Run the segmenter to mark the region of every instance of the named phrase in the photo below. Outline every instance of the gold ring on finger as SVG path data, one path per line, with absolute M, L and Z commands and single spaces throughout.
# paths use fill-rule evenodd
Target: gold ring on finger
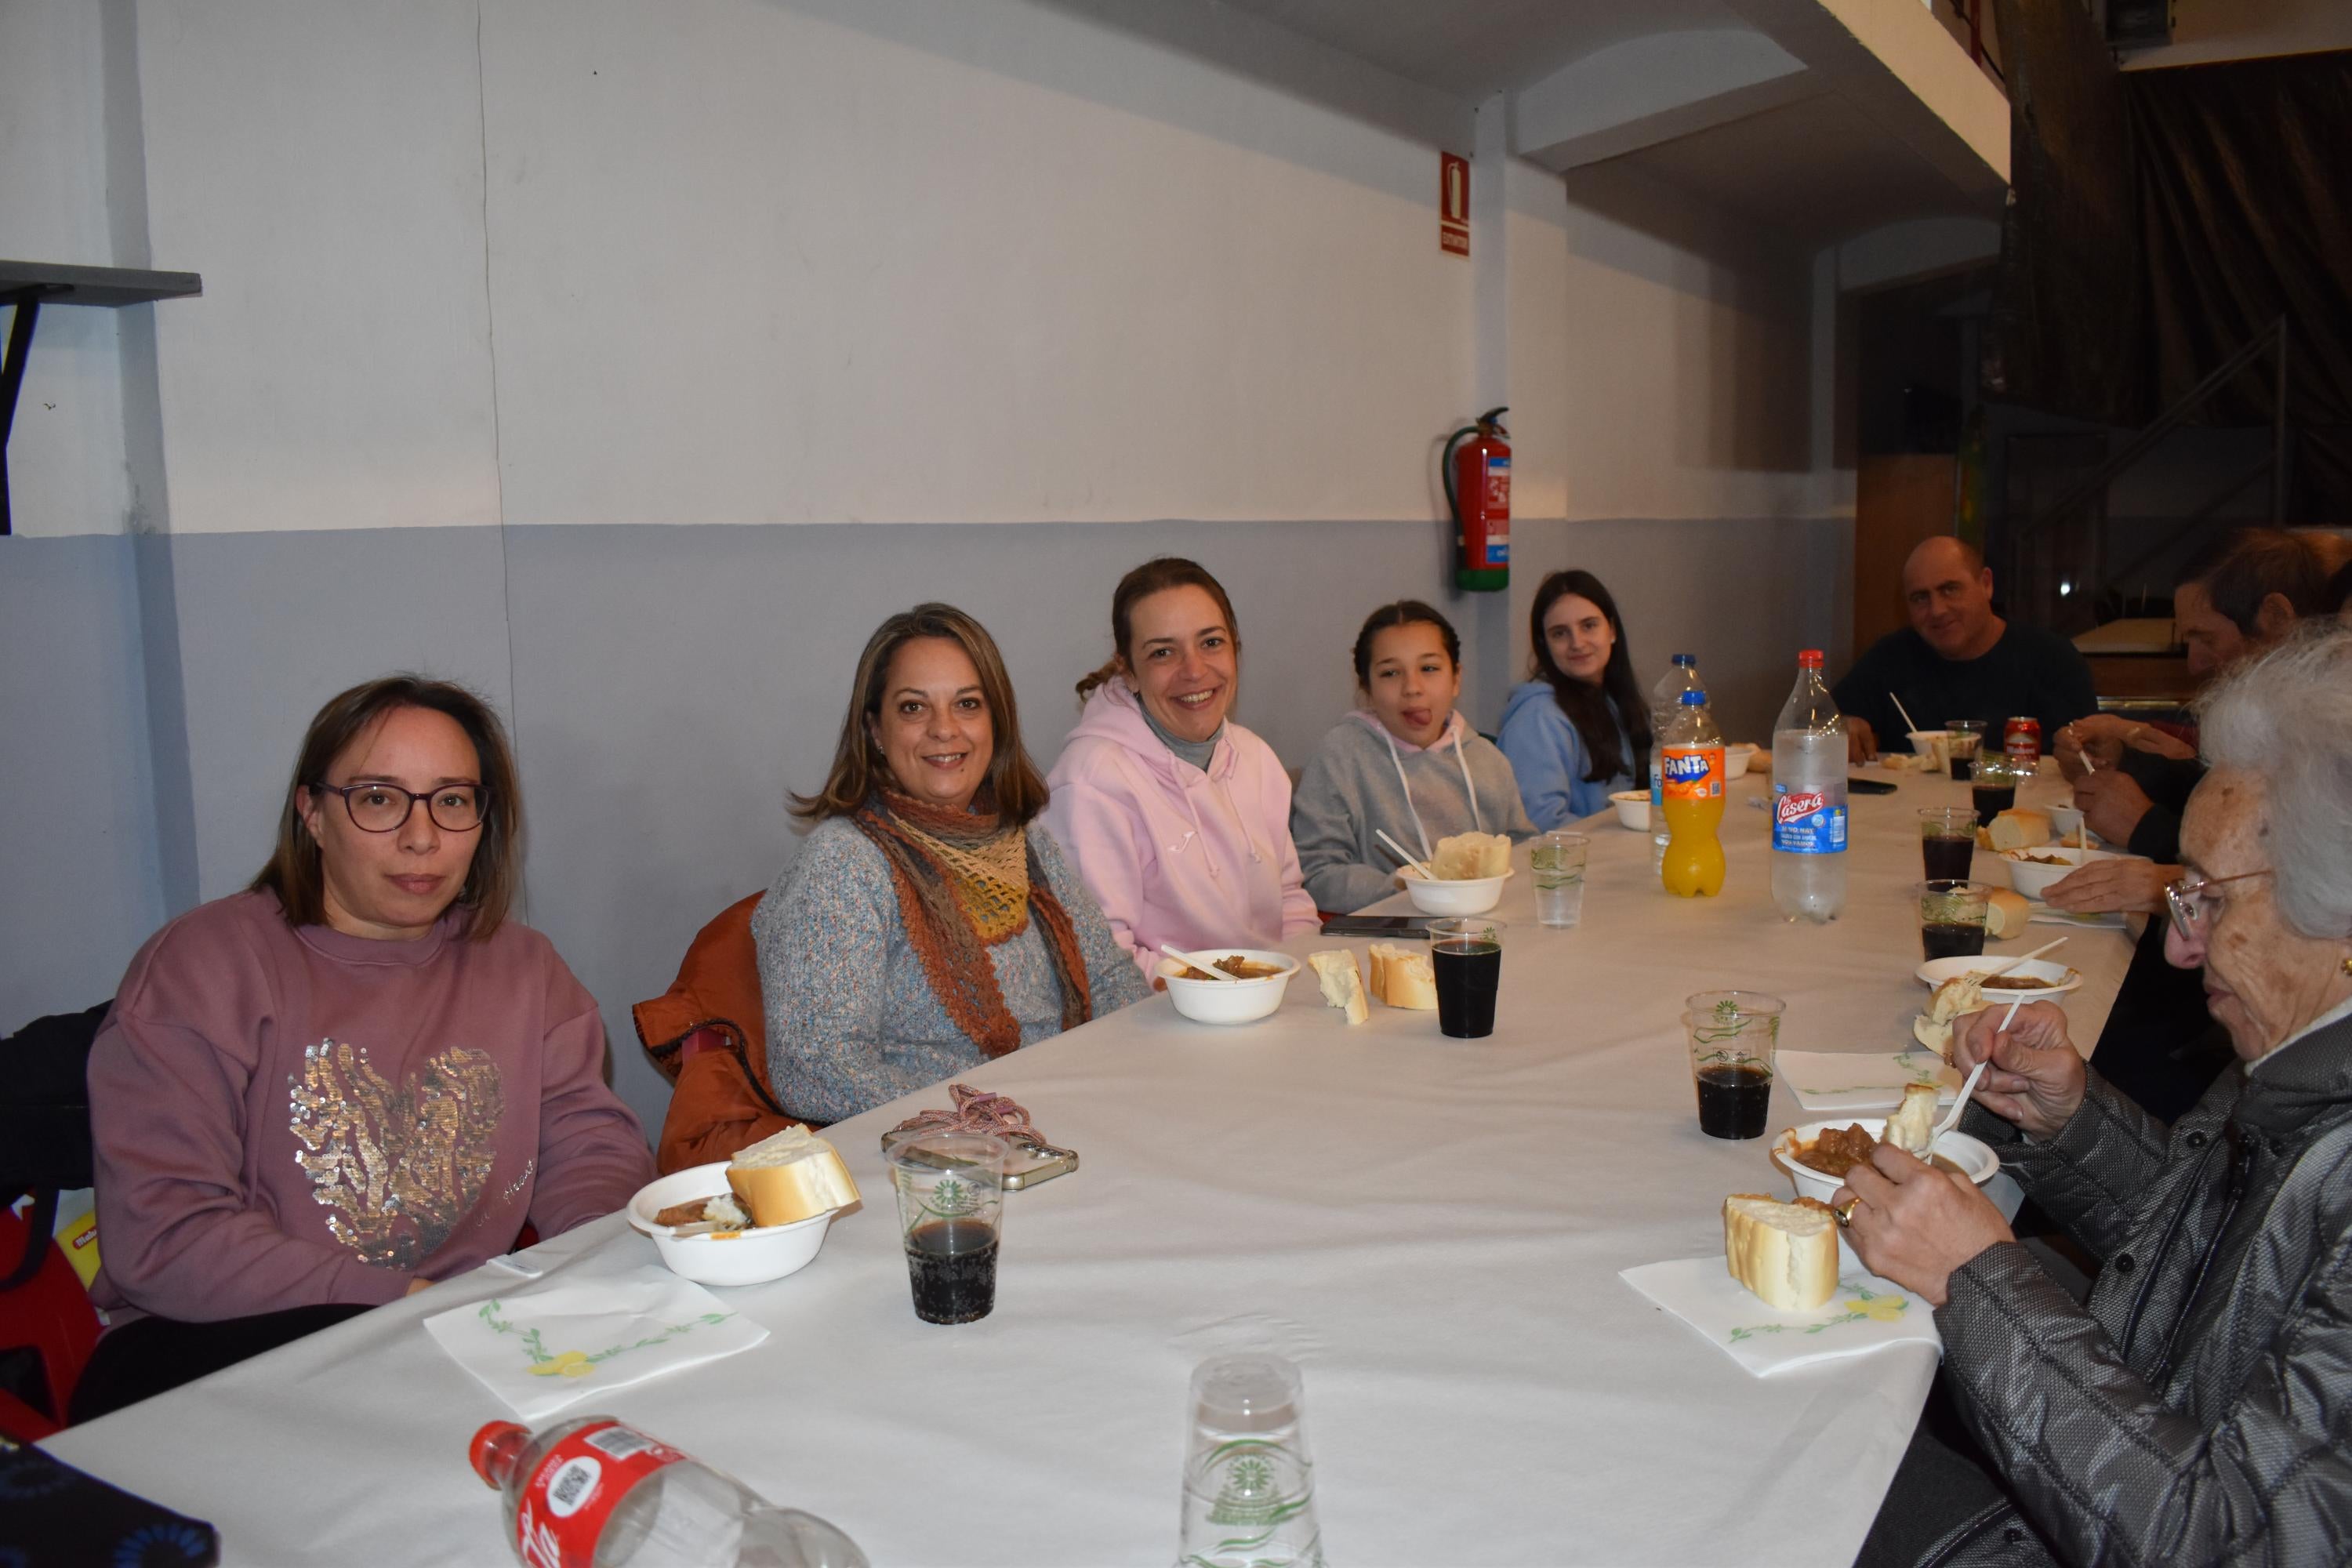
M 1838 1226 L 1842 1227 L 1850 1226 L 1854 1209 L 1860 1205 L 1861 1199 L 1857 1196 L 1850 1199 L 1843 1205 L 1837 1205 L 1832 1211 Z

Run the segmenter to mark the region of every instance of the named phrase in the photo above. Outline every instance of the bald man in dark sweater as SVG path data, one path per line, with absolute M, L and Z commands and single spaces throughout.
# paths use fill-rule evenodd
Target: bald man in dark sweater
M 2096 710 L 2096 699 L 2089 666 L 2069 640 L 2044 629 L 2011 623 L 1992 611 L 1992 575 L 1974 547 L 1948 534 L 1924 541 L 1909 554 L 1902 575 L 1910 627 L 1882 637 L 1836 684 L 1832 693 L 1846 720 L 1851 761 L 1873 760 L 1881 749 L 1911 750 L 1896 699 L 1922 728 L 1940 728 L 1951 719 L 1974 719 L 1986 724 L 1987 746 L 1998 750 L 2007 718 L 2026 714 L 2041 721 L 2045 747 L 2060 727 Z

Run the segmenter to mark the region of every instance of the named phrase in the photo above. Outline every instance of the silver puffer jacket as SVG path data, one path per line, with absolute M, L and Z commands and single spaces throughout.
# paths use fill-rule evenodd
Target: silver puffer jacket
M 2049 1143 L 2026 1142 L 2007 1123 L 1972 1108 L 1969 1128 L 1993 1143 L 2029 1193 L 2105 1266 L 2086 1304 L 2079 1305 L 2016 1244 L 1991 1247 L 1956 1274 L 1937 1321 L 1946 1343 L 1945 1372 L 1969 1426 L 1996 1462 L 2016 1502 L 1989 1509 L 1937 1544 L 1922 1562 L 1936 1564 L 2302 1564 L 2341 1562 L 2352 1549 L 2352 1017 L 2283 1047 L 2252 1073 L 2233 1067 L 2169 1132 L 2093 1075 L 2084 1106 Z

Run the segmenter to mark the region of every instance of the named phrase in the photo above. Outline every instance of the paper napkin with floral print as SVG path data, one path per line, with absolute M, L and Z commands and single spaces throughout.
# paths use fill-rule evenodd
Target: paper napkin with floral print
M 1767 1376 L 1803 1365 L 1906 1345 L 1920 1345 L 1939 1357 L 1942 1344 L 1927 1302 L 1897 1286 L 1850 1267 L 1828 1304 L 1811 1312 L 1777 1311 L 1730 1277 L 1721 1255 L 1709 1258 L 1656 1263 L 1622 1271 L 1621 1276 L 1633 1289 L 1709 1341 L 1754 1375 Z
M 425 1326 L 443 1349 L 526 1419 L 534 1422 L 587 1397 L 748 1350 L 768 1338 L 768 1331 L 704 1289 L 654 1263 L 624 1273 L 571 1281 L 561 1271 L 541 1284 L 522 1284 L 513 1291 L 425 1319 Z

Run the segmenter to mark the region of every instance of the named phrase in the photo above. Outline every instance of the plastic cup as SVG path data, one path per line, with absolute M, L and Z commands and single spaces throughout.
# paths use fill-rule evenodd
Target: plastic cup
M 1544 927 L 1572 930 L 1580 921 L 1590 841 L 1586 836 L 1571 832 L 1555 831 L 1543 834 L 1532 842 L 1530 857 L 1538 922 Z
M 1324 1568 L 1314 1499 L 1314 1478 L 1304 1423 L 1303 1381 L 1296 1363 L 1269 1352 L 1212 1357 L 1197 1365 L 1191 1382 L 1191 1421 L 1183 1475 L 1178 1563 L 1194 1568 Z
M 1003 1173 L 1011 1151 L 1003 1138 L 972 1133 L 934 1133 L 902 1141 L 886 1153 L 898 1207 L 915 1311 L 923 1321 L 948 1324 L 971 1322 L 990 1315 L 993 1306 L 1002 1214 Z
M 1988 826 L 2000 812 L 2014 807 L 2019 782 L 2032 774 L 2032 768 L 2020 769 L 2004 755 L 1979 755 L 1971 780 L 1972 797 L 1978 824 Z
M 1753 992 L 1731 990 L 1697 993 L 1686 998 L 1684 1016 L 1696 1089 L 1700 1129 L 1708 1136 L 1731 1140 L 1754 1139 L 1765 1133 L 1775 1067 L 1778 1026 L 1785 1005 L 1779 997 Z
M 1492 1035 L 1506 922 L 1481 916 L 1435 921 L 1430 926 L 1431 952 L 1441 1032 L 1453 1037 L 1475 1038 Z
M 1936 879 L 1924 882 L 1920 887 L 1919 906 L 1923 953 L 1929 961 L 1954 956 L 1981 956 L 1992 889 L 1985 884 L 1952 879 Z
M 1918 812 L 1924 877 L 1930 880 L 1968 880 L 1976 845 L 1976 821 L 1973 807 L 1925 807 Z
M 1945 726 L 1949 737 L 1946 749 L 1950 778 L 1959 782 L 1968 782 L 1971 777 L 1984 741 L 1987 726 L 1984 721 L 1959 719 L 1945 721 Z

